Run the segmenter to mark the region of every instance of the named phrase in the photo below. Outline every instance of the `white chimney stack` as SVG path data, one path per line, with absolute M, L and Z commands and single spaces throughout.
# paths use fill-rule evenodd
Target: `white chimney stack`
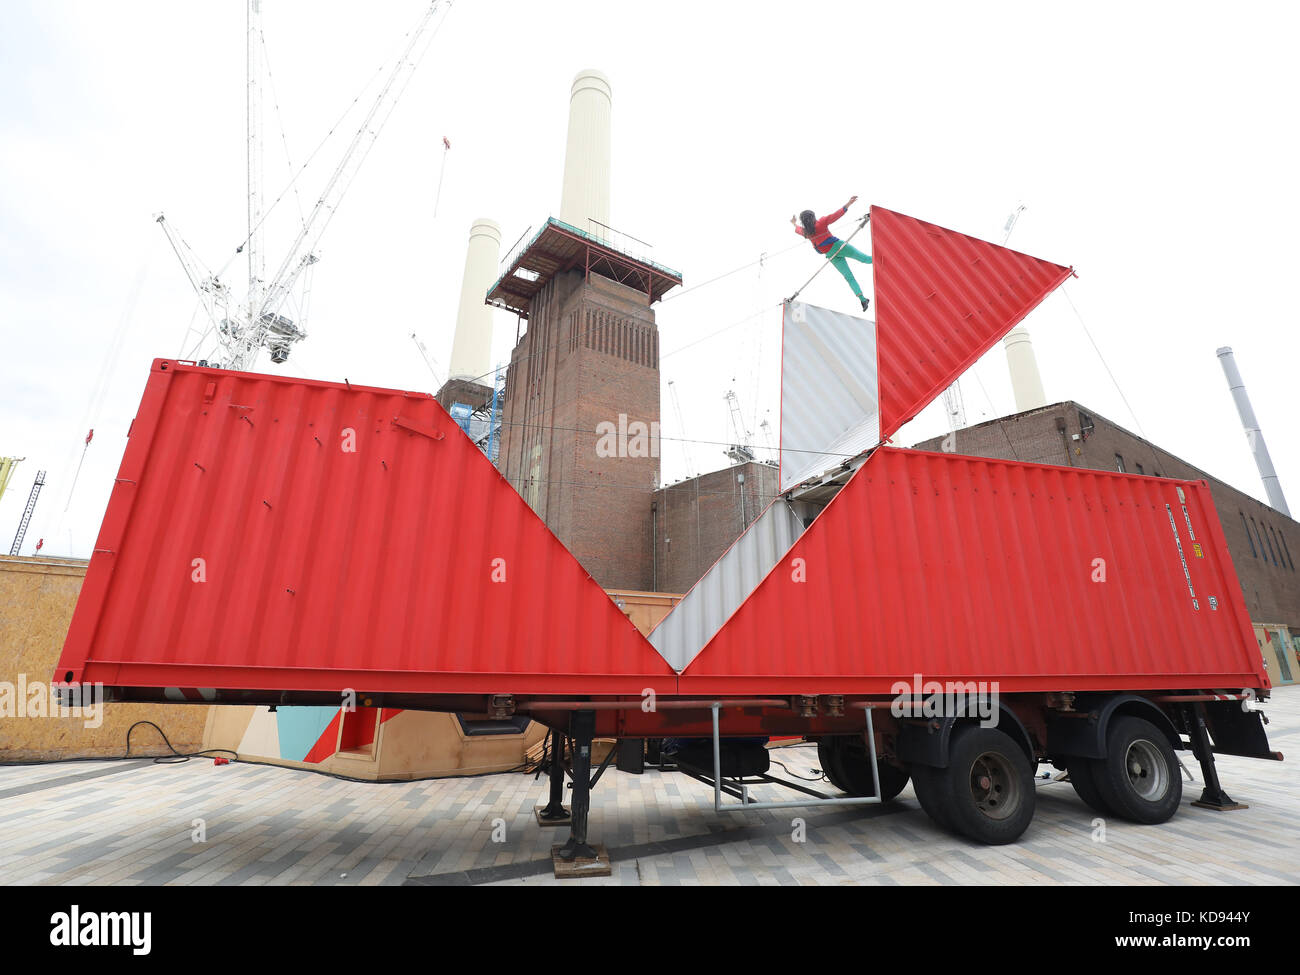
M 1004 344 L 1017 412 L 1021 413 L 1048 405 L 1029 334 L 1022 324 L 1018 324 L 1004 339 Z
M 492 323 L 492 308 L 485 303 L 487 292 L 497 278 L 501 234 L 499 226 L 491 219 L 479 218 L 471 226 L 459 307 L 451 354 L 449 378 L 481 380 L 491 369 Z
M 588 69 L 577 73 L 572 86 L 562 194 L 559 220 L 599 237 L 609 236 L 603 225 L 609 225 L 612 91 L 608 79 L 599 71 Z
M 1287 517 L 1291 516 L 1262 434 L 1230 347 L 1221 347 L 1217 352 L 1258 469 L 1265 487 L 1270 506 Z

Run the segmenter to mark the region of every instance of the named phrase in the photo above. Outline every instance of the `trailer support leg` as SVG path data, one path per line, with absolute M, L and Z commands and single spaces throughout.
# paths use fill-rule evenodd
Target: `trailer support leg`
M 1205 721 L 1205 709 L 1203 704 L 1198 703 L 1193 707 L 1191 726 L 1191 737 L 1194 753 L 1199 761 L 1205 785 L 1200 799 L 1191 803 L 1195 806 L 1220 811 L 1226 811 L 1249 808 L 1247 805 L 1235 802 L 1222 788 L 1218 775 Z
M 537 807 L 534 812 L 539 826 L 550 827 L 569 825 L 571 821 L 570 812 L 563 804 L 563 796 L 565 776 L 564 765 L 564 736 L 557 728 L 550 731 L 549 768 L 549 803 L 544 807 Z
M 586 876 L 608 876 L 611 872 L 608 854 L 603 846 L 594 847 L 588 843 L 587 832 L 591 782 L 591 751 L 595 728 L 595 712 L 590 710 L 573 711 L 570 727 L 573 748 L 571 818 L 569 840 L 562 846 L 552 847 L 553 862 L 556 876 L 563 878 Z

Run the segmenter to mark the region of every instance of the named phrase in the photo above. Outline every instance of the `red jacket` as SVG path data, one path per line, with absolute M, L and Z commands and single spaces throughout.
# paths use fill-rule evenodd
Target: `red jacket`
M 839 239 L 830 234 L 829 225 L 847 213 L 847 205 L 838 210 L 819 219 L 815 223 L 815 232 L 811 238 L 813 244 L 818 253 L 826 254 Z M 796 232 L 802 236 L 808 236 L 802 226 L 796 225 Z

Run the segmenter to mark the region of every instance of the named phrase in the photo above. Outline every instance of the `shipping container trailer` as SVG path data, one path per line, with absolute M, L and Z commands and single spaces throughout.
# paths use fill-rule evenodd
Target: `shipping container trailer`
M 1044 761 L 1066 772 L 1083 801 L 1102 812 L 1154 824 L 1174 814 L 1182 792 L 1177 750 L 1191 747 L 1205 774 L 1204 804 L 1234 808 L 1215 776 L 1214 752 L 1272 758 L 1257 708 L 1270 688 L 1207 484 L 897 449 L 884 442 L 1066 277 L 1070 270 L 875 207 L 876 323 L 787 301 L 785 333 L 783 399 L 811 395 L 807 372 L 824 367 L 860 407 L 783 430 L 783 464 L 840 445 L 828 464 L 798 463 L 798 477 L 645 639 L 430 395 L 229 371 L 173 360 L 154 361 L 56 673 L 57 682 L 105 685 L 110 700 L 295 704 L 355 704 L 529 717 L 551 727 L 550 800 L 539 821 L 571 823 L 565 859 L 590 857 L 586 826 L 592 737 L 619 738 L 605 765 L 643 771 L 647 742 L 670 741 L 678 770 L 713 784 L 716 809 L 766 808 L 815 801 L 862 804 L 893 800 L 910 780 L 924 809 L 942 825 L 984 843 L 1015 840 L 1034 814 L 1033 770 Z M 786 803 L 755 803 L 748 787 L 772 782 L 760 740 L 777 735 L 814 739 L 837 799 L 788 781 L 803 797 Z M 863 374 L 846 372 L 836 344 L 868 342 Z M 572 812 L 561 806 L 566 778 L 572 781 Z

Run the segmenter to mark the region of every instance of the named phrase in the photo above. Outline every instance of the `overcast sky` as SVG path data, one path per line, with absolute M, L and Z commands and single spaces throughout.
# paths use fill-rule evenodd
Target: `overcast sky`
M 701 443 L 664 442 L 664 480 L 726 464 L 717 441 L 732 441 L 725 391 L 734 389 L 758 443 L 763 418 L 776 438 L 781 301 L 822 261 L 790 232 L 791 212 L 835 208 L 851 195 L 997 242 L 1009 212 L 1026 204 L 1010 245 L 1078 270 L 1066 287 L 1132 408 L 1131 413 L 1060 292 L 1028 319 L 1049 400 L 1075 399 L 1255 496 L 1265 497 L 1214 350 L 1232 345 L 1290 501 L 1300 506 L 1300 452 L 1293 385 L 1300 348 L 1293 281 L 1298 255 L 1296 4 L 656 3 L 458 0 L 321 242 L 308 335 L 281 372 L 431 392 L 438 385 L 409 337 L 415 331 L 446 369 L 470 222 L 483 215 L 501 223 L 504 249 L 559 208 L 569 85 L 580 68 L 602 69 L 614 87 L 612 225 L 653 245 L 653 259 L 683 271 L 687 288 L 769 254 L 768 261 L 660 305 L 664 434 Z M 237 283 L 243 272 L 233 252 L 245 236 L 244 3 L 10 2 L 0 37 L 0 454 L 26 456 L 0 505 L 0 539 L 7 550 L 37 469 L 50 472 L 23 554 L 44 536 L 46 555 L 90 553 L 151 360 L 178 356 L 197 304 L 154 216 L 161 210 L 205 262 Z M 334 123 L 394 57 L 426 4 L 263 0 L 263 28 L 272 76 L 264 110 L 267 202 L 274 200 Z M 1015 411 L 1000 344 L 961 383 L 970 423 Z M 361 117 L 355 109 L 298 181 L 302 207 L 309 210 Z M 271 266 L 279 263 L 297 226 L 299 200 L 290 192 L 267 223 Z M 842 279 L 827 270 L 802 297 L 847 312 L 855 305 Z M 946 430 L 944 414 L 934 406 L 894 438 L 905 446 Z M 493 354 L 505 362 L 515 336 L 515 318 L 498 312 Z M 74 493 L 68 493 L 87 428 L 96 430 Z M 444 135 L 452 141 L 439 205 L 433 213 Z M 686 418 L 683 431 L 667 391 L 672 380 Z

